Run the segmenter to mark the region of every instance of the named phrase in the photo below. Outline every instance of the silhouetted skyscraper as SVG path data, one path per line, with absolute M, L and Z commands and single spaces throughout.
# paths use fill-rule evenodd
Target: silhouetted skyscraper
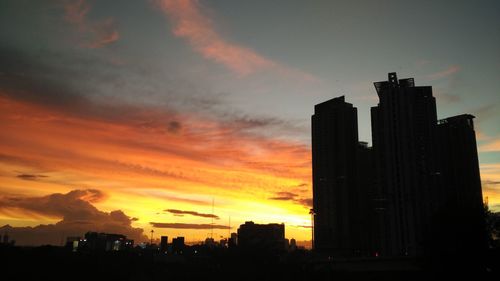
M 373 148 L 358 140 L 356 108 L 345 102 L 344 97 L 338 97 L 315 106 L 315 113 L 312 117 L 313 201 L 314 207 L 314 249 L 331 253 L 335 256 L 354 256 L 423 257 L 453 255 L 461 251 L 472 254 L 478 253 L 485 247 L 484 222 L 482 215 L 482 196 L 474 128 L 471 115 L 461 115 L 437 121 L 436 103 L 430 86 L 415 86 L 413 78 L 398 80 L 396 73 L 389 73 L 388 80 L 374 83 L 379 99 L 379 104 L 371 109 Z
M 439 225 L 445 227 L 437 234 L 441 239 L 441 244 L 447 245 L 446 250 L 448 255 L 454 255 L 458 254 L 467 255 L 477 254 L 486 247 L 485 225 L 483 214 L 483 203 L 476 141 L 473 121 L 474 115 L 464 114 L 439 120 L 438 127 L 440 166 L 439 176 L 442 185 L 439 196 L 442 201 L 439 216 Z
M 315 215 L 314 222 L 314 246 L 316 250 L 324 251 L 344 256 L 351 255 L 354 249 L 358 248 L 359 240 L 359 200 L 362 196 L 357 192 L 356 179 L 356 162 L 358 147 L 357 109 L 350 104 L 345 102 L 344 95 L 319 104 L 315 106 L 315 111 L 312 117 L 312 151 L 313 173 L 313 206 Z
M 374 83 L 379 99 L 379 105 L 371 108 L 373 147 L 376 156 L 377 166 L 378 199 L 386 202 L 382 216 L 383 224 L 380 245 L 380 251 L 382 255 L 396 256 L 400 255 L 411 256 L 422 254 L 428 218 L 431 211 L 433 184 L 432 176 L 436 171 L 434 158 L 435 138 L 435 129 L 437 120 L 435 99 L 430 86 L 415 86 L 413 78 L 397 80 L 396 73 L 389 73 L 388 81 Z

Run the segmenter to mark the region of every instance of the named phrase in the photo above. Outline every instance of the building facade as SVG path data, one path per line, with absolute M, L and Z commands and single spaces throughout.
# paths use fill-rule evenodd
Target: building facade
M 312 123 L 314 244 L 315 250 L 328 252 L 338 257 L 369 256 L 404 257 L 420 257 L 452 252 L 457 248 L 484 249 L 484 222 L 482 216 L 482 196 L 474 128 L 471 115 L 461 115 L 437 121 L 436 102 L 430 86 L 415 86 L 413 78 L 398 79 L 396 73 L 389 73 L 388 80 L 374 83 L 379 100 L 378 105 L 371 108 L 372 147 L 358 140 L 356 108 L 346 102 L 343 96 L 316 105 Z M 459 212 L 464 219 L 462 227 L 459 222 L 454 220 L 450 210 Z M 457 228 L 458 232 L 454 239 L 447 239 Z
M 277 252 L 285 250 L 285 224 L 256 224 L 250 221 L 247 221 L 239 227 L 237 233 L 238 241 L 238 245 L 241 249 L 246 250 L 268 252 Z

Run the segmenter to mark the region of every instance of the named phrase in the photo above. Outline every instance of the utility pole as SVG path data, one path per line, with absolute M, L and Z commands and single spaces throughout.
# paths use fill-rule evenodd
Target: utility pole
M 311 217 L 311 230 L 312 234 L 311 245 L 311 249 L 314 250 L 314 217 L 316 214 L 314 209 L 310 209 L 309 215 L 310 213 Z

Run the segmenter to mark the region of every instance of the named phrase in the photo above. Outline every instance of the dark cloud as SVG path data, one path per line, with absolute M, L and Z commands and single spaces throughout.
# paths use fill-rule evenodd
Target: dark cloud
M 499 185 L 500 183 L 500 181 L 495 181 L 487 180 L 482 182 L 484 183 L 482 184 L 491 185 Z
M 229 226 L 213 224 L 196 224 L 176 223 L 168 223 L 150 222 L 151 225 L 156 228 L 161 228 L 182 229 L 229 229 Z
M 277 192 L 276 191 L 275 196 L 268 198 L 271 200 L 288 201 L 292 201 L 296 203 L 304 206 L 308 208 L 312 207 L 312 198 L 300 198 L 299 195 L 291 192 Z
M 40 180 L 38 179 L 49 177 L 45 175 L 31 174 L 26 174 L 25 173 L 17 175 L 18 178 L 25 180 Z
M 279 192 L 275 193 L 275 196 L 269 198 L 269 199 L 274 200 L 294 200 L 298 195 L 294 193 L 288 192 Z
M 41 225 L 34 227 L 7 227 L 12 238 L 22 245 L 60 244 L 61 240 L 68 236 L 80 236 L 89 231 L 93 231 L 123 234 L 132 239 L 139 241 L 144 240 L 143 229 L 132 227 L 131 223 L 137 220 L 126 215 L 123 211 L 119 210 L 112 211 L 108 213 L 99 210 L 91 204 L 105 199 L 106 195 L 100 191 L 95 189 L 88 189 L 84 190 L 74 190 L 64 194 L 56 193 L 40 197 L 0 197 L 0 211 L 6 211 L 14 209 L 23 212 L 28 215 L 39 216 L 39 215 L 63 219 L 55 224 Z
M 165 117 L 172 119 L 177 117 L 177 111 L 188 111 L 203 115 L 207 114 L 231 132 L 254 132 L 263 128 L 274 128 L 265 132 L 275 132 L 280 134 L 288 132 L 307 132 L 307 127 L 299 127 L 296 123 L 274 117 L 249 115 L 230 109 L 219 94 L 185 94 L 182 86 L 176 83 L 176 88 L 171 90 L 163 90 L 169 85 L 157 84 L 165 78 L 155 76 L 161 71 L 144 70 L 140 65 L 124 68 L 112 64 L 100 57 L 75 53 L 63 53 L 41 49 L 29 52 L 10 47 L 0 46 L 0 93 L 10 98 L 43 106 L 74 116 L 104 120 L 109 122 L 124 123 L 147 129 L 160 130 L 171 133 L 179 133 L 183 127 L 182 120 L 170 120 L 164 126 Z M 151 102 L 145 103 L 134 98 L 134 91 L 143 92 Z M 120 97 L 114 96 L 114 92 L 121 92 Z M 161 101 L 155 95 L 162 93 Z M 165 96 L 170 98 L 165 103 Z M 194 91 L 189 87 L 188 91 Z
M 170 121 L 168 125 L 168 131 L 171 133 L 175 134 L 179 132 L 181 128 L 181 123 L 177 121 Z
M 165 212 L 167 212 L 171 213 L 175 215 L 184 215 L 184 214 L 201 217 L 209 218 L 220 219 L 219 216 L 212 214 L 208 214 L 200 213 L 193 211 L 187 211 L 172 209 L 166 209 Z
M 313 205 L 313 199 L 311 198 L 299 198 L 301 199 L 297 199 L 294 201 L 306 207 L 311 208 Z
M 312 228 L 312 225 L 295 225 L 292 227 L 303 228 Z
M 208 201 L 206 201 L 193 199 L 180 197 L 176 196 L 167 195 L 161 194 L 159 195 L 155 194 L 154 196 L 170 201 L 182 202 L 187 203 L 198 205 L 209 205 L 212 203 Z

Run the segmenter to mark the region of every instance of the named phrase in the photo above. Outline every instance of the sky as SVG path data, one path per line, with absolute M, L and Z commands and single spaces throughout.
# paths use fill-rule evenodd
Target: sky
M 124 0 L 120 1 L 78 0 L 0 0 L 0 226 L 22 245 L 61 244 L 67 236 L 80 235 L 89 229 L 124 234 L 137 241 L 147 240 L 154 229 L 154 236 L 185 236 L 187 241 L 200 241 L 213 234 L 213 238 L 226 237 L 245 221 L 251 220 L 257 223 L 286 223 L 286 237 L 305 242 L 310 240 L 311 176 L 310 118 L 317 103 L 342 95 L 357 108 L 360 140 L 371 143 L 369 108 L 379 103 L 372 82 L 387 80 L 387 72 L 397 72 L 400 78 L 414 77 L 417 86 L 432 86 L 440 118 L 467 113 L 475 115 L 483 194 L 492 209 L 500 210 L 500 23 L 500 2 L 494 0 L 462 1 L 338 1 Z

